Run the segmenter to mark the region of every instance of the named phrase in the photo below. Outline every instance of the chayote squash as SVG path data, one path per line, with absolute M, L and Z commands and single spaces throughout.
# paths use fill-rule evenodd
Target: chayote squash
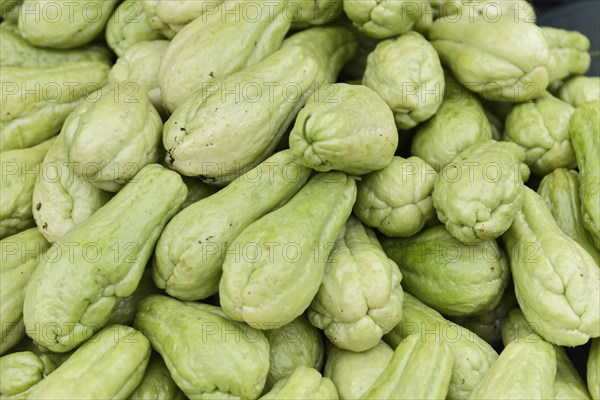
M 145 167 L 135 176 L 135 180 L 119 191 L 110 201 L 52 245 L 36 269 L 27 288 L 24 306 L 24 318 L 27 334 L 38 344 L 56 352 L 63 352 L 73 349 L 91 336 L 106 323 L 122 298 L 130 296 L 136 289 L 161 231 L 170 218 L 176 213 L 185 199 L 187 190 L 179 175 L 157 164 L 152 164 Z
M 107 325 L 118 324 L 131 326 L 133 324 L 137 311 L 139 302 L 149 295 L 160 293 L 159 289 L 153 284 L 151 268 L 146 267 L 135 291 L 130 295 L 121 299 L 115 309 L 111 314 L 106 324 Z
M 543 26 L 541 30 L 549 46 L 551 59 L 548 69 L 550 83 L 562 80 L 572 75 L 581 75 L 586 73 L 591 63 L 591 56 L 588 51 L 590 47 L 590 40 L 583 34 L 579 32 Z
M 163 400 L 184 400 L 185 397 L 172 378 L 169 371 L 161 357 L 154 352 L 150 359 L 143 378 L 139 384 L 127 399 L 130 400 L 146 400 L 150 399 Z
M 152 294 L 140 302 L 139 309 L 134 326 L 147 336 L 155 350 L 161 355 L 175 382 L 190 400 L 212 398 L 232 398 L 257 399 L 262 392 L 269 368 L 269 344 L 263 333 L 244 324 L 229 320 L 219 307 L 193 302 L 184 303 L 166 296 Z
M 31 205 L 35 184 L 46 179 L 42 166 L 43 159 L 55 140 L 52 138 L 30 148 L 5 151 L 0 153 L 0 162 L 1 174 L 0 189 L 2 193 L 0 197 L 0 239 L 20 232 L 35 225 L 32 214 Z
M 590 393 L 593 400 L 597 400 L 600 399 L 600 339 L 596 338 L 591 340 L 591 345 L 586 364 L 587 371 L 586 375 L 587 379 L 587 385 Z
M 18 9 L 22 3 L 23 0 L 0 0 L 0 17 L 4 20 L 8 19 L 12 17 L 14 18 L 14 15 L 15 9 Z
M 511 226 L 502 237 L 507 249 L 517 299 L 521 310 L 536 332 L 545 340 L 553 344 L 569 346 L 583 345 L 592 337 L 600 337 L 600 271 L 593 259 L 578 243 L 562 232 L 543 200 L 536 192 L 526 187 L 523 209 L 517 213 Z
M 373 230 L 364 226 L 359 220 L 351 216 L 339 232 L 327 261 L 321 285 L 308 310 L 308 318 L 313 325 L 323 330 L 331 342 L 339 348 L 358 352 L 367 350 L 377 345 L 384 334 L 388 333 L 401 319 L 403 290 L 400 285 L 402 276 L 395 262 L 386 256 Z
M 596 76 L 592 77 L 584 76 L 576 76 L 566 80 L 562 86 L 558 90 L 558 97 L 562 100 L 568 103 L 574 107 L 578 107 L 592 100 L 600 101 L 600 77 Z
M 165 25 L 177 31 L 189 23 L 201 16 L 206 19 L 211 15 L 216 13 L 220 10 L 219 5 L 225 0 L 195 0 L 191 1 L 187 0 L 142 0 L 143 8 L 148 12 L 152 11 L 151 18 L 154 25 L 155 29 Z
M 506 15 L 510 16 L 516 20 L 532 23 L 536 22 L 537 18 L 534 6 L 526 0 L 503 1 L 489 0 L 472 1 L 468 0 L 432 0 L 431 3 L 434 13 L 434 18 L 449 16 L 463 16 L 471 18 L 478 17 L 482 17 L 495 22 L 499 16 Z
M 167 225 L 161 235 L 156 247 L 153 270 L 154 280 L 159 288 L 164 288 L 169 295 L 184 300 L 194 300 L 206 298 L 217 293 L 221 276 L 221 268 L 231 242 L 249 225 L 272 210 L 282 205 L 301 189 L 310 176 L 310 170 L 300 164 L 288 149 L 275 154 L 216 193 L 187 207 L 175 216 Z M 190 225 L 190 220 L 197 221 Z
M 289 0 L 285 13 L 287 18 L 292 18 L 292 29 L 301 29 L 315 25 L 321 25 L 336 20 L 342 14 L 343 8 L 343 0 Z
M 35 385 L 56 369 L 56 366 L 48 356 L 40 356 L 28 350 L 23 352 L 14 352 L 0 358 L 0 397 L 3 399 L 26 399 L 27 395 Z
M 337 400 L 339 399 L 336 387 L 329 378 L 321 376 L 320 372 L 313 368 L 304 366 L 300 366 L 295 369 L 291 375 L 277 382 L 270 391 L 259 398 L 262 400 L 284 400 L 307 399 L 325 399 Z
M 223 273 L 219 288 L 220 303 L 225 313 L 233 319 L 247 322 L 251 326 L 262 329 L 275 329 L 292 321 L 306 310 L 319 289 L 328 257 L 336 237 L 350 215 L 356 196 L 355 179 L 340 172 L 318 173 L 293 197 L 283 206 L 262 217 L 245 228 L 230 244 L 223 265 Z
M 4 354 L 18 343 L 24 337 L 23 312 L 23 305 L 26 287 L 33 272 L 44 256 L 44 252 L 48 249 L 49 245 L 37 228 L 31 228 L 6 238 L 0 241 L 0 297 L 0 355 Z

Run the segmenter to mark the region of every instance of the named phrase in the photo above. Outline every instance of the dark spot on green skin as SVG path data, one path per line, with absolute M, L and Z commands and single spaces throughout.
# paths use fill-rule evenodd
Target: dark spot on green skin
M 213 78 L 214 78 L 214 73 L 212 70 L 209 74 L 210 77 Z
M 36 206 L 36 210 L 38 211 L 40 210 L 42 205 L 41 203 L 37 203 Z
M 43 229 L 47 229 L 48 225 L 47 223 L 44 223 L 42 227 Z

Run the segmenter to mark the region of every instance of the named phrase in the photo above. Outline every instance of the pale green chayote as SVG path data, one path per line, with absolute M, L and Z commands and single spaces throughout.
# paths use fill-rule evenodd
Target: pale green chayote
M 575 154 L 569 133 L 569 121 L 574 110 L 572 106 L 553 96 L 548 92 L 543 92 L 540 96 L 526 102 L 515 105 L 505 120 L 504 140 L 514 142 L 524 150 L 526 155 L 526 163 L 534 174 L 543 176 L 558 168 L 574 168 L 576 164 Z
M 343 0 L 289 0 L 286 11 L 287 18 L 292 17 L 292 29 L 300 29 L 315 25 L 321 25 L 335 20 L 342 14 L 343 8 Z
M 490 141 L 476 143 L 464 150 L 442 169 L 434 186 L 432 197 L 438 218 L 454 237 L 465 243 L 473 243 L 497 238 L 510 227 L 515 214 L 521 209 L 524 199 L 524 182 L 529 178 L 529 169 L 524 163 L 526 153 L 515 143 Z
M 435 114 L 442 103 L 445 84 L 444 73 L 437 53 L 428 41 L 420 34 L 416 32 L 410 32 L 394 39 L 390 39 L 380 42 L 367 58 L 367 63 L 362 82 L 366 86 L 377 92 L 394 112 L 396 124 L 399 129 L 407 130 L 428 119 Z M 367 3 L 362 0 L 356 3 Z
M 586 375 L 587 379 L 587 383 L 589 391 L 593 400 L 597 400 L 600 399 L 600 339 L 596 338 L 591 340 L 591 345 L 586 364 L 587 371 Z
M 329 378 L 322 376 L 319 371 L 313 368 L 304 366 L 300 366 L 295 369 L 291 375 L 277 382 L 270 391 L 260 397 L 260 400 L 283 400 L 306 399 L 338 400 L 339 398 L 336 387 Z
M 25 399 L 33 387 L 56 369 L 54 362 L 47 356 L 41 356 L 29 351 L 14 352 L 0 358 L 0 397 L 3 399 Z
M 150 399 L 163 400 L 184 400 L 185 397 L 174 381 L 169 371 L 161 357 L 157 354 L 153 353 L 149 361 L 143 377 L 141 381 L 134 391 L 129 395 L 128 400 L 146 400 Z
M 591 63 L 591 56 L 588 52 L 590 48 L 590 41 L 585 35 L 577 31 L 571 31 L 546 26 L 540 27 L 550 49 L 551 60 L 548 69 L 550 83 L 562 80 L 572 75 L 581 75 L 586 73 Z
M 536 97 L 546 89 L 549 83 L 549 72 L 550 54 L 549 47 L 540 28 L 534 24 L 513 18 L 509 14 L 501 15 L 495 19 L 489 19 L 482 16 L 473 18 L 466 14 L 459 14 L 459 19 L 452 16 L 437 19 L 431 26 L 428 37 L 439 56 L 443 65 L 448 68 L 462 85 L 487 99 L 497 101 L 522 102 Z
M 304 107 L 300 110 L 289 136 L 289 146 L 295 156 L 307 167 L 323 172 L 336 170 L 355 175 L 361 175 L 384 168 L 390 163 L 398 145 L 398 132 L 396 128 L 392 111 L 376 92 L 366 86 L 337 83 L 323 86 L 317 90 L 308 98 Z
M 570 104 L 574 107 L 578 107 L 592 100 L 600 101 L 600 77 L 576 76 L 565 81 L 563 85 L 558 90 L 558 97 L 562 100 Z
M 373 230 L 365 226 L 352 215 L 339 232 L 327 261 L 321 285 L 308 310 L 308 318 L 313 325 L 323 330 L 331 342 L 339 348 L 358 352 L 367 350 L 377 345 L 384 334 L 388 333 L 401 319 L 403 291 L 401 285 L 402 275 L 395 262 L 386 256 Z
M 130 295 L 119 300 L 118 305 L 111 314 L 106 324 L 106 325 L 119 324 L 131 326 L 134 321 L 137 312 L 138 304 L 146 297 L 152 294 L 160 293 L 160 291 L 153 282 L 151 268 L 146 267 L 135 291 Z
M 149 339 L 152 346 L 162 357 L 174 381 L 189 399 L 223 399 L 232 398 L 257 399 L 263 390 L 269 368 L 269 342 L 263 333 L 242 323 L 231 321 L 219 307 L 195 302 L 182 302 L 166 296 L 152 295 L 141 301 L 134 325 Z
M 83 0 L 79 1 L 61 0 L 54 0 L 49 8 L 46 0 L 24 0 L 18 20 L 18 24 L 21 35 L 34 46 L 64 49 L 75 48 L 87 44 L 101 34 L 113 10 L 118 4 L 119 0 Z
M 589 339 L 600 336 L 600 270 L 592 257 L 578 243 L 562 232 L 542 198 L 530 188 L 525 187 L 523 208 L 516 214 L 511 226 L 502 236 L 509 258 L 517 299 L 521 310 L 536 332 L 545 340 L 553 344 L 568 346 L 584 345 Z
M 428 164 L 418 157 L 410 157 L 406 159 L 395 155 L 391 162 L 384 169 L 370 173 L 357 182 L 357 199 L 353 208 L 354 214 L 366 225 L 377 229 L 388 237 L 407 237 L 416 234 L 427 224 L 434 222 L 436 218 L 431 197 L 437 176 L 436 171 Z
M 440 17 L 462 15 L 472 18 L 480 16 L 494 22 L 503 15 L 508 15 L 516 20 L 520 20 L 526 22 L 535 23 L 537 19 L 536 11 L 533 5 L 526 0 L 501 1 L 493 0 L 481 0 L 477 1 L 465 0 L 431 0 L 431 5 L 434 12 L 434 20 Z
M 201 16 L 205 18 L 220 11 L 219 5 L 226 0 L 141 0 L 145 9 L 152 10 L 152 18 L 155 24 L 163 23 L 179 29 Z
M 132 81 L 121 81 L 107 85 L 93 95 L 94 99 L 89 98 L 78 106 L 67 118 L 61 131 L 69 162 L 73 167 L 74 172 L 83 177 L 99 188 L 111 192 L 117 192 L 144 166 L 158 161 L 159 152 L 163 124 L 160 116 L 150 101 L 147 88 Z

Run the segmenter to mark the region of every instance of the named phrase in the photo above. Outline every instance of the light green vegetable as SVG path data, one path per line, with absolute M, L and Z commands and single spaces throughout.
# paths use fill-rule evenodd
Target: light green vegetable
M 471 0 L 432 0 L 431 4 L 435 14 L 435 18 L 447 16 L 460 16 L 472 18 L 477 17 L 483 17 L 491 21 L 496 21 L 501 15 L 507 15 L 516 20 L 520 20 L 524 22 L 535 23 L 537 18 L 534 6 L 526 0 L 503 1 L 489 0 L 469 1 Z
M 336 400 L 339 398 L 336 388 L 330 379 L 322 376 L 319 372 L 313 368 L 302 366 L 298 366 L 290 376 L 276 383 L 270 391 L 259 398 L 262 400 L 272 400 L 279 399 L 283 400 L 308 399 L 329 399 Z
M 285 13 L 288 18 L 292 17 L 292 29 L 300 29 L 308 27 L 312 25 L 321 25 L 335 20 L 342 14 L 343 6 L 343 0 L 289 0 Z
M 26 398 L 27 394 L 31 389 L 35 385 L 56 369 L 56 365 L 46 356 L 40 357 L 32 352 L 27 351 L 23 352 L 15 352 L 0 358 L 0 395 L 3 399 Z
M 558 90 L 558 97 L 562 100 L 570 104 L 574 107 L 578 107 L 592 100 L 600 101 L 600 77 L 576 76 L 565 81 L 563 85 Z
M 172 378 L 169 371 L 161 357 L 154 352 L 151 357 L 143 377 L 140 383 L 127 399 L 130 400 L 146 400 L 150 399 L 163 400 L 184 400 L 185 397 Z
M 562 80 L 572 75 L 581 75 L 586 73 L 591 63 L 591 57 L 589 53 L 590 45 L 589 39 L 582 33 L 575 31 L 571 31 L 550 27 L 541 27 L 542 31 L 550 49 L 551 60 L 548 68 L 549 74 L 549 81 L 554 82 Z
M 144 271 L 137 287 L 134 292 L 130 295 L 121 299 L 115 309 L 111 314 L 106 324 L 107 325 L 118 324 L 131 326 L 133 324 L 137 311 L 139 302 L 151 294 L 156 294 L 160 292 L 153 282 L 151 269 L 147 267 Z

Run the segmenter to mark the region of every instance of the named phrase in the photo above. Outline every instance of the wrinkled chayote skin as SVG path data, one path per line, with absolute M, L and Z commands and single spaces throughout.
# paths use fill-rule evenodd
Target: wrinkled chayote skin
M 49 365 L 53 364 L 57 367 L 63 364 L 74 352 L 74 351 L 63 353 L 50 352 L 47 349 L 41 348 L 34 343 L 27 335 L 19 343 L 17 346 L 12 349 L 12 352 L 31 352 L 35 354 L 47 364 Z
M 3 100 L 0 115 L 0 151 L 31 147 L 48 139 L 59 132 L 65 120 L 81 101 L 81 99 L 104 86 L 110 68 L 108 64 L 98 61 L 78 61 L 52 66 L 26 67 L 0 67 L 0 81 L 1 85 L 0 94 Z
M 28 350 L 23 352 L 14 352 L 6 356 L 0 357 L 0 396 L 4 399 L 12 399 L 27 398 L 27 395 L 31 388 L 55 370 L 56 366 L 48 356 L 40 356 Z
M 492 139 L 492 128 L 477 95 L 463 88 L 451 75 L 445 74 L 445 89 L 443 93 L 443 101 L 436 113 L 432 117 L 417 128 L 411 146 L 411 154 L 421 158 L 439 172 L 444 166 L 469 146 L 476 143 Z
M 162 93 L 158 83 L 158 70 L 170 41 L 164 40 L 140 41 L 126 50 L 117 60 L 111 69 L 108 76 L 108 83 L 112 83 L 120 81 L 135 81 L 138 85 L 147 87 L 149 97 L 151 102 L 156 109 L 162 116 L 166 116 L 167 113 L 163 105 Z
M 343 0 L 289 0 L 287 8 L 285 12 L 288 18 L 292 15 L 292 29 L 300 29 L 315 25 L 321 25 L 336 19 L 342 14 L 343 8 Z
M 576 400 L 591 399 L 584 382 L 563 348 L 559 346 L 554 345 L 557 368 L 554 383 L 555 399 L 571 399 Z M 505 345 L 511 342 L 516 341 L 526 343 L 530 343 L 545 342 L 542 338 L 535 334 L 528 322 L 519 308 L 515 308 L 502 320 L 502 339 Z
M 98 332 L 79 348 L 61 365 L 33 388 L 29 394 L 29 399 L 94 399 L 98 400 L 115 399 L 123 399 L 130 395 L 143 378 L 151 353 L 151 348 L 148 339 L 138 331 L 130 327 L 121 325 L 111 325 Z
M 549 47 L 540 28 L 534 24 L 503 15 L 492 20 L 485 17 L 470 18 L 467 14 L 461 14 L 458 19 L 453 16 L 438 19 L 430 26 L 429 39 L 439 56 L 443 65 L 447 67 L 462 85 L 487 99 L 497 101 L 522 102 L 536 97 L 547 88 L 549 81 L 548 67 L 550 62 L 550 54 Z
M 506 256 L 494 239 L 473 244 L 465 244 L 452 236 L 442 224 L 428 229 L 408 238 L 382 238 L 382 246 L 388 256 L 398 264 L 403 277 L 402 287 L 431 307 L 446 315 L 453 316 L 465 316 L 490 311 L 498 304 L 509 281 L 510 273 Z
M 24 337 L 23 312 L 23 305 L 26 287 L 33 272 L 41 260 L 49 245 L 37 228 L 31 228 L 6 238 L 0 241 L 0 297 L 0 355 L 4 354 L 18 343 Z
M 202 303 L 188 302 L 184 303 L 166 296 L 152 294 L 141 301 L 134 326 L 147 336 L 153 348 L 161 355 L 175 382 L 190 400 L 200 399 L 231 398 L 257 399 L 262 392 L 269 368 L 269 342 L 261 331 L 253 329 L 245 324 L 229 320 L 220 308 Z
M 597 248 L 600 249 L 600 184 L 600 162 L 597 156 L 600 152 L 600 101 L 595 100 L 577 107 L 570 120 L 570 133 L 577 161 L 580 178 L 579 192 L 583 218 L 583 224 L 590 234 Z
M 62 238 L 54 243 L 36 269 L 27 288 L 24 306 L 24 320 L 28 335 L 38 344 L 55 352 L 64 352 L 72 349 L 87 339 L 107 322 L 122 298 L 132 295 L 137 287 L 160 233 L 170 218 L 178 211 L 186 196 L 187 190 L 179 175 L 157 164 L 152 164 L 145 167 L 135 176 L 135 180 L 123 188 L 105 205 L 84 221 L 72 229 Z
M 502 237 L 507 249 L 517 299 L 521 310 L 536 332 L 544 339 L 553 344 L 568 346 L 584 345 L 589 339 L 600 336 L 600 270 L 592 257 L 578 243 L 562 232 L 541 197 L 531 189 L 525 186 L 525 199 L 522 210 L 517 213 L 511 226 Z
M 411 128 L 433 116 L 441 105 L 445 86 L 444 74 L 437 54 L 429 42 L 420 34 L 416 32 L 409 32 L 395 39 L 391 39 L 380 42 L 367 58 L 367 64 L 362 82 L 366 86 L 378 93 L 393 111 L 398 129 L 406 130 Z M 369 3 L 359 0 L 355 3 Z
M 158 161 L 158 149 L 160 145 L 163 124 L 160 116 L 149 100 L 147 88 L 132 81 L 123 81 L 107 85 L 94 95 L 96 101 L 86 101 L 79 105 L 68 117 L 61 131 L 68 154 L 68 161 L 72 163 L 74 172 L 83 177 L 99 188 L 111 192 L 117 192 L 144 166 Z
M 269 340 L 270 354 L 270 364 L 265 389 L 268 390 L 277 382 L 289 376 L 298 367 L 302 366 L 311 367 L 320 371 L 324 360 L 324 345 L 320 330 L 312 326 L 305 315 L 302 315 L 291 322 L 279 328 L 270 330 L 263 331 Z
M 481 0 L 477 1 L 463 0 L 432 0 L 431 3 L 434 13 L 434 18 L 437 18 L 452 15 L 463 15 L 472 18 L 479 16 L 483 17 L 491 21 L 496 21 L 501 15 L 508 15 L 516 20 L 520 20 L 526 22 L 535 23 L 537 19 L 535 9 L 531 3 L 526 0 L 503 1 L 491 0 Z
M 576 31 L 571 31 L 550 27 L 541 27 L 542 32 L 549 46 L 551 58 L 550 64 L 548 68 L 550 82 L 554 82 L 562 80 L 572 75 L 584 75 L 590 66 L 591 61 L 591 57 L 589 53 L 590 43 L 589 39 L 581 33 Z
M 87 44 L 97 37 L 103 30 L 113 10 L 118 4 L 119 0 L 84 0 L 80 1 L 60 0 L 53 0 L 53 5 L 46 10 L 47 4 L 45 0 L 25 0 L 21 8 L 18 23 L 21 35 L 34 46 L 64 49 L 75 48 Z
M 439 179 L 435 182 L 432 199 L 439 220 L 444 223 L 451 235 L 465 243 L 474 243 L 497 238 L 510 227 L 515 214 L 521 209 L 524 199 L 524 183 L 529 177 L 529 168 L 524 164 L 525 152 L 515 143 L 490 141 L 479 142 L 465 149 L 443 168 L 439 175 Z
M 358 352 L 367 350 L 377 345 L 384 334 L 390 331 L 401 319 L 403 290 L 400 284 L 402 276 L 395 262 L 386 256 L 374 232 L 365 226 L 357 219 L 351 216 L 338 234 L 328 259 L 319 291 L 314 298 L 308 311 L 308 316 L 311 323 L 324 331 L 331 342 L 339 348 Z
M 363 177 L 357 183 L 357 199 L 353 208 L 355 215 L 366 225 L 377 229 L 385 235 L 393 237 L 407 237 L 416 234 L 427 224 L 433 222 L 436 218 L 431 197 L 437 174 L 431 166 L 418 157 L 410 157 L 406 159 L 396 156 L 385 168 L 371 173 Z
M 154 280 L 159 288 L 164 288 L 168 294 L 182 300 L 194 300 L 203 299 L 217 293 L 226 252 L 231 243 L 246 227 L 274 209 L 284 204 L 299 191 L 309 178 L 311 171 L 296 160 L 290 150 L 284 150 L 273 155 L 253 169 L 240 176 L 230 184 L 216 193 L 187 207 L 175 216 L 164 229 L 156 246 L 153 270 Z
M 290 376 L 276 383 L 271 390 L 259 398 L 262 400 L 288 399 L 326 399 L 337 400 L 339 399 L 336 387 L 329 378 L 321 376 L 320 372 L 313 368 L 302 366 L 298 366 Z
M 335 346 L 330 346 L 327 352 L 327 357 L 323 376 L 330 378 L 338 390 L 340 399 L 359 399 L 373 384 L 388 365 L 394 354 L 394 350 L 384 342 L 380 341 L 377 345 L 363 352 L 356 352 L 340 349 Z
M 394 348 L 400 344 L 407 336 L 413 335 L 421 336 L 421 340 L 434 336 L 441 342 L 446 342 L 454 355 L 454 362 L 447 397 L 449 399 L 466 399 L 497 359 L 498 355 L 489 344 L 472 332 L 443 318 L 439 313 L 420 302 L 420 301 L 405 291 L 403 301 L 402 321 L 383 339 Z
M 185 397 L 172 378 L 169 371 L 161 357 L 154 352 L 150 359 L 142 380 L 128 398 L 128 400 L 145 400 L 149 399 L 174 400 L 184 400 Z
M 169 3 L 175 6 L 178 10 L 182 9 L 180 14 L 191 21 L 201 15 L 202 11 L 198 12 L 198 15 L 187 12 L 189 10 L 184 9 L 180 3 L 190 5 L 197 4 L 201 7 L 205 7 L 202 5 L 205 1 L 190 1 L 186 0 L 182 2 L 170 0 L 142 0 L 141 4 L 144 12 L 148 17 L 148 22 L 151 28 L 158 32 L 167 39 L 171 40 L 179 30 L 180 30 L 186 25 L 171 24 L 164 22 L 157 13 L 161 3 Z M 223 0 L 217 0 L 209 4 L 212 4 L 208 7 L 213 11 Z
M 109 50 L 104 47 L 98 46 L 85 46 L 75 49 L 64 50 L 56 49 L 42 48 L 34 46 L 9 27 L 9 25 L 2 23 L 0 26 L 0 48 L 2 48 L 2 54 L 0 54 L 0 66 L 5 67 L 11 66 L 20 67 L 37 67 L 57 65 L 67 63 L 81 61 L 98 61 L 108 63 L 112 62 L 112 56 Z
M 167 151 L 166 162 L 170 167 L 187 176 L 198 176 L 205 182 L 223 186 L 233 180 L 236 176 L 249 170 L 270 156 L 309 95 L 320 86 L 335 81 L 341 68 L 355 53 L 357 44 L 352 32 L 340 26 L 310 28 L 288 38 L 281 49 L 255 65 L 221 79 L 216 79 L 186 100 L 176 109 L 164 126 L 163 143 Z M 241 92 L 237 88 L 245 88 Z M 290 91 L 292 85 L 295 89 Z
M 31 203 L 35 185 L 46 178 L 42 169 L 42 161 L 55 140 L 52 138 L 30 148 L 5 151 L 0 153 L 1 176 L 0 189 L 2 193 L 0 197 L 0 239 L 15 234 L 35 225 L 32 214 Z
M 592 100 L 600 101 L 600 77 L 576 76 L 565 81 L 558 91 L 558 97 L 562 100 L 570 104 L 574 107 L 578 107 Z
M 109 47 L 120 57 L 124 55 L 128 49 L 137 43 L 144 41 L 152 41 L 165 38 L 161 34 L 152 28 L 149 21 L 149 17 L 142 7 L 142 0 L 124 0 L 114 11 L 106 25 L 105 34 L 106 41 Z
M 207 15 L 203 17 L 206 18 L 210 15 L 215 13 L 219 10 L 218 6 L 225 0 L 141 0 L 145 8 L 151 8 L 153 11 L 153 17 L 162 23 L 177 27 L 178 26 L 182 27 L 186 25 L 206 13 Z
M 165 107 L 171 112 L 197 92 L 204 89 L 209 82 L 229 75 L 252 66 L 275 52 L 280 46 L 291 24 L 291 19 L 284 14 L 288 1 L 270 2 L 266 0 L 223 1 L 217 5 L 213 3 L 218 8 L 213 12 L 203 14 L 180 30 L 170 43 L 159 70 L 159 84 L 162 91 Z
M 56 242 L 75 226 L 84 221 L 110 199 L 112 194 L 102 190 L 75 173 L 73 166 L 69 163 L 67 150 L 63 141 L 64 135 L 58 135 L 45 156 L 41 165 L 41 175 L 36 181 L 30 206 L 35 222 L 39 230 L 50 243 Z
M 583 218 L 580 197 L 579 173 L 574 170 L 569 170 L 562 168 L 558 168 L 543 178 L 539 185 L 537 192 L 542 198 L 549 209 L 561 230 L 584 248 L 594 259 L 597 265 L 600 266 L 600 252 L 596 247 L 589 232 L 583 227 Z
M 223 265 L 223 273 L 219 288 L 220 303 L 224 310 L 232 319 L 245 321 L 251 326 L 264 329 L 275 329 L 292 321 L 306 310 L 317 293 L 323 277 L 326 263 L 337 235 L 350 215 L 356 196 L 355 179 L 340 172 L 329 172 L 315 174 L 304 187 L 283 206 L 259 219 L 244 229 L 229 246 Z
M 139 302 L 149 295 L 160 293 L 159 289 L 154 284 L 152 278 L 152 273 L 151 268 L 146 267 L 135 291 L 130 295 L 121 299 L 115 309 L 111 314 L 106 324 L 107 325 L 118 324 L 131 326 L 133 323 L 136 315 Z
M 542 177 L 557 168 L 574 168 L 576 164 L 575 155 L 569 133 L 569 120 L 574 110 L 572 106 L 553 96 L 547 91 L 534 99 L 514 106 L 505 121 L 504 140 L 516 143 L 525 151 L 527 164 L 533 173 Z
M 289 146 L 293 153 L 306 166 L 321 172 L 336 170 L 353 175 L 361 175 L 384 168 L 390 163 L 398 145 L 398 132 L 396 128 L 392 111 L 376 92 L 366 86 L 338 83 L 320 87 L 308 98 L 304 107 L 300 110 L 289 136 Z
M 431 24 L 432 18 L 431 6 L 429 1 L 425 0 L 410 1 L 404 0 L 382 0 L 378 1 L 352 0 L 343 0 L 343 8 L 345 13 L 362 34 L 375 38 L 382 39 L 404 34 L 420 26 L 427 26 Z
M 554 390 L 554 380 L 557 368 L 555 351 L 551 344 L 544 342 L 511 342 L 503 349 L 498 358 L 468 398 L 474 400 L 494 400 L 500 398 L 523 399 L 553 399 L 555 395 Z
M 441 399 L 447 396 L 454 360 L 454 356 L 450 347 L 446 342 L 434 336 L 430 335 L 423 337 L 419 334 L 414 334 L 406 337 L 397 345 L 391 360 L 384 370 L 370 388 L 359 399 L 372 399 Z
M 600 399 L 600 339 L 596 338 L 591 340 L 591 345 L 586 364 L 587 372 L 586 374 L 588 387 L 590 393 L 593 400 L 597 400 Z

